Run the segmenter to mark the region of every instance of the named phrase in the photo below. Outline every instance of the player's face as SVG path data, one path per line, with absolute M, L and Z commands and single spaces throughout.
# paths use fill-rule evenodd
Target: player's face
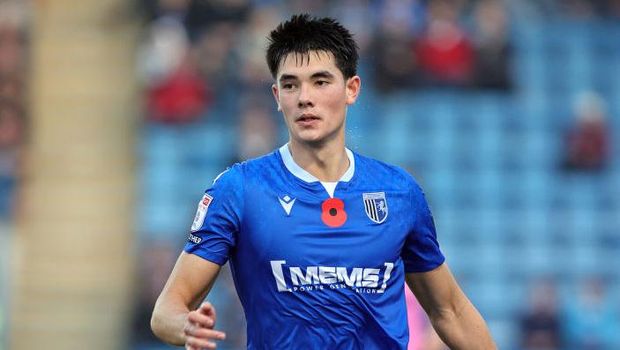
M 303 143 L 320 144 L 339 138 L 344 142 L 344 126 L 347 106 L 355 102 L 360 89 L 360 78 L 356 76 L 345 80 L 341 71 L 337 68 L 333 54 L 321 51 L 311 51 L 307 54 L 290 54 L 280 62 L 276 83 L 272 88 L 278 107 L 282 111 L 288 128 L 291 141 Z

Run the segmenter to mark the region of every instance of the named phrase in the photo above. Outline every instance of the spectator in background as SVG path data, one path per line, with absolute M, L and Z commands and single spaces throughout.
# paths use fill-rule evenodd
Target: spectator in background
M 183 22 L 187 8 L 188 0 L 173 1 L 169 0 L 158 0 L 156 8 L 154 11 L 155 18 L 147 29 L 146 42 L 144 46 L 140 48 L 138 59 L 138 70 L 140 77 L 148 83 L 155 83 L 167 77 L 180 63 L 187 54 L 189 42 Z
M 465 31 L 459 24 L 459 18 L 462 7 L 462 3 L 456 0 L 431 0 L 428 5 L 428 17 L 426 29 L 415 45 L 415 53 L 425 81 L 430 85 L 437 86 L 452 86 L 463 87 L 471 85 L 474 72 L 474 49 Z
M 475 56 L 475 62 L 474 83 L 475 87 L 485 89 L 510 90 L 512 86 L 510 71 L 510 67 L 511 49 L 508 37 L 508 24 L 506 10 L 501 1 L 497 0 L 480 0 L 475 6 L 474 14 L 475 28 L 474 36 Z
M 190 49 L 190 45 L 186 30 L 183 23 L 189 4 L 189 0 L 159 0 L 160 16 L 151 24 L 148 42 L 141 52 L 139 65 L 141 73 L 146 85 L 147 107 L 148 118 L 153 121 L 176 124 L 194 121 L 204 112 L 210 100 L 210 94 L 204 79 L 199 74 L 195 59 Z
M 186 123 L 198 120 L 206 110 L 211 101 L 211 93 L 208 89 L 203 78 L 199 76 L 197 68 L 192 59 L 186 56 L 179 66 L 164 80 L 150 88 L 148 92 L 148 102 L 149 120 L 172 124 Z
M 568 302 L 567 307 L 566 323 L 567 335 L 571 349 L 586 350 L 603 350 L 618 349 L 620 345 L 620 335 L 618 332 L 620 325 L 617 314 L 611 302 L 607 297 L 605 281 L 601 278 L 593 277 L 582 282 L 581 288 L 577 298 Z
M 412 37 L 406 26 L 398 26 L 387 19 L 387 22 L 382 22 L 375 38 L 371 49 L 374 67 L 374 82 L 379 91 L 383 93 L 390 93 L 396 90 L 400 90 L 412 88 L 419 82 L 418 75 L 418 68 L 416 60 L 411 48 L 414 42 Z
M 386 0 L 379 5 L 376 11 L 378 15 L 378 21 L 376 34 L 373 40 L 370 52 L 372 52 L 371 58 L 374 65 L 374 83 L 380 92 L 387 93 L 408 89 L 417 86 L 420 82 L 418 61 L 413 50 L 416 29 L 422 28 L 422 8 L 418 1 L 412 0 Z
M 600 96 L 592 91 L 588 91 L 580 94 L 575 105 L 574 111 L 575 115 L 575 125 L 571 127 L 566 136 L 566 144 L 564 164 L 565 168 L 571 170 L 585 170 L 594 171 L 603 169 L 606 165 L 609 151 L 609 137 L 606 116 L 605 104 Z
M 535 282 L 531 290 L 529 300 L 529 307 L 519 318 L 520 342 L 520 349 L 525 350 L 558 350 L 563 349 L 563 342 L 560 315 L 558 308 L 558 299 L 555 285 L 552 280 L 542 279 Z

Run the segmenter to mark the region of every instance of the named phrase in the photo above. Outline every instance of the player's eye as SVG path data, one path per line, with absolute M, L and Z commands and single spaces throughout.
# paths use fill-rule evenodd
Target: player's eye
M 282 86 L 283 89 L 289 90 L 294 88 L 296 86 L 292 83 L 283 83 Z
M 319 80 L 315 83 L 319 86 L 323 86 L 328 84 L 328 81 L 324 80 Z

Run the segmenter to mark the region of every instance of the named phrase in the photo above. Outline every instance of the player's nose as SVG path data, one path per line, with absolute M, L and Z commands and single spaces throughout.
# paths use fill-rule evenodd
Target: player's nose
M 301 84 L 299 96 L 298 94 L 298 107 L 301 108 L 314 106 L 311 98 L 311 94 L 310 87 L 306 84 Z

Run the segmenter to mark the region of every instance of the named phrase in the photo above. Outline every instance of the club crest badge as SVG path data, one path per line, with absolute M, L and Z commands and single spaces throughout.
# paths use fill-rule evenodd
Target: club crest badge
M 368 217 L 374 222 L 379 224 L 383 223 L 386 219 L 388 215 L 388 208 L 386 198 L 384 192 L 375 192 L 373 193 L 363 193 L 363 198 L 365 211 Z

